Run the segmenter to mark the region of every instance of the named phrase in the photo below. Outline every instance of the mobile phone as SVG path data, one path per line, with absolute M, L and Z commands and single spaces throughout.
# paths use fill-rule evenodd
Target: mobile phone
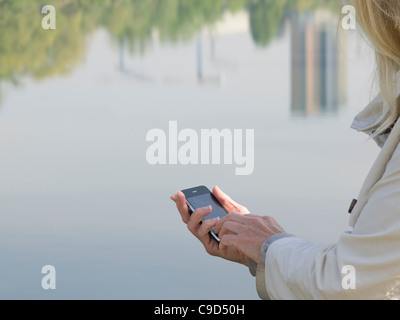
M 217 217 L 222 218 L 228 213 L 218 200 L 207 187 L 203 186 L 199 186 L 193 188 L 182 190 L 182 193 L 184 193 L 186 199 L 187 205 L 192 214 L 196 209 L 204 207 L 211 205 L 212 209 L 211 213 L 202 219 L 203 221 L 205 220 L 212 219 Z M 216 241 L 220 242 L 218 235 L 214 233 L 214 228 L 210 229 L 210 234 Z

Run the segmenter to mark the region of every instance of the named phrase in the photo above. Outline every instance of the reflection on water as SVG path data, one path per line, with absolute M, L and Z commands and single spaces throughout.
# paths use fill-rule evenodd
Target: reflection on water
M 50 32 L 41 28 L 41 24 L 37 22 L 41 15 L 31 13 L 39 13 L 42 3 L 38 1 L 23 1 L 13 2 L 0 0 L 0 81 L 11 81 L 15 83 L 18 79 L 30 76 L 38 80 L 57 75 L 64 76 L 72 72 L 85 57 L 87 37 L 99 27 L 105 28 L 112 36 L 120 54 L 120 71 L 135 80 L 154 84 L 155 80 L 152 75 L 125 66 L 125 54 L 144 54 L 152 46 L 154 35 L 163 43 L 174 43 L 189 40 L 207 26 L 212 36 L 212 29 L 227 12 L 246 11 L 252 39 L 256 45 L 265 47 L 282 32 L 286 20 L 290 17 L 293 29 L 293 100 L 302 102 L 293 104 L 293 110 L 309 108 L 315 109 L 318 104 L 324 109 L 337 105 L 338 88 L 335 79 L 335 65 L 332 46 L 334 39 L 329 26 L 316 20 L 308 11 L 322 5 L 331 12 L 338 12 L 338 1 L 312 0 L 307 1 L 295 0 L 208 0 L 196 1 L 174 0 L 146 0 L 126 1 L 122 0 L 103 3 L 92 0 L 82 2 L 57 0 L 49 2 L 57 8 L 57 30 Z M 199 84 L 222 84 L 223 74 L 205 76 L 203 69 L 203 46 L 201 37 L 197 35 L 196 60 L 197 68 L 196 73 Z M 317 56 L 315 50 L 320 50 L 318 59 L 311 64 L 307 62 Z M 309 39 L 313 32 L 315 37 L 326 37 L 317 41 Z M 300 15 L 292 14 L 299 10 L 304 13 Z M 327 46 L 317 48 L 316 43 Z M 174 80 L 172 75 L 172 82 L 178 82 L 182 79 Z M 299 87 L 304 82 L 304 88 Z M 329 19 L 334 20 L 331 14 Z M 316 73 L 319 68 L 319 77 Z
M 350 114 L 361 107 L 359 78 L 369 74 L 368 63 L 356 56 L 351 40 L 348 47 L 335 45 L 336 27 L 339 0 L 142 0 L 86 1 L 64 0 L 47 1 L 57 8 L 57 31 L 41 30 L 40 1 L 0 1 L 0 194 L 0 250 L 3 254 L 0 278 L 0 298 L 162 298 L 230 299 L 257 298 L 254 282 L 245 268 L 206 255 L 197 240 L 188 233 L 169 198 L 170 194 L 181 188 L 202 184 L 211 187 L 218 184 L 234 198 L 256 213 L 276 216 L 288 232 L 316 240 L 335 241 L 338 232 L 347 221 L 348 197 L 354 197 L 374 151 L 370 149 L 351 155 L 358 138 L 349 137 Z M 233 176 L 232 166 L 150 166 L 146 161 L 146 133 L 153 128 L 165 129 L 171 119 L 179 122 L 179 129 L 234 128 L 255 130 L 255 174 L 244 177 Z M 57 290 L 50 292 L 41 289 L 41 267 L 47 264 L 55 265 L 57 272 Z M 314 115 L 336 110 L 346 97 L 347 92 L 349 102 L 332 117 L 290 117 L 291 114 Z M 339 54 L 347 51 L 353 60 L 346 65 Z M 348 68 L 349 82 L 343 77 Z M 333 144 L 321 143 L 324 138 Z
M 344 103 L 346 98 L 346 79 L 345 40 L 344 42 L 345 33 L 337 28 L 338 17 L 325 10 L 318 10 L 312 14 L 308 13 L 304 14 L 295 14 L 291 15 L 291 31 L 292 99 L 291 105 L 293 113 L 298 114 L 317 114 L 327 112 L 333 112 L 337 111 L 338 106 Z

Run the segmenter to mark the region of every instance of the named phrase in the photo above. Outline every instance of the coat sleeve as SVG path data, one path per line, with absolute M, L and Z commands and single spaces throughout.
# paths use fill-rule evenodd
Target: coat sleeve
M 336 245 L 321 245 L 295 237 L 281 239 L 273 243 L 269 248 L 267 252 L 264 271 L 257 270 L 257 287 L 260 297 L 268 297 L 272 299 L 390 299 L 399 298 L 400 293 L 400 148 L 399 146 L 388 163 L 382 177 L 369 191 L 368 200 L 351 232 L 343 232 Z M 342 282 L 347 280 L 348 273 L 344 266 L 354 266 L 355 289 L 342 286 Z

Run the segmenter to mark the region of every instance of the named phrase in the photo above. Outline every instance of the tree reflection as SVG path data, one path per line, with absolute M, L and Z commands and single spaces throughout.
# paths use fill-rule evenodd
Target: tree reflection
M 61 12 L 57 16 L 57 30 L 50 32 L 41 28 L 41 23 L 40 6 L 30 1 L 0 1 L 0 78 L 13 78 L 17 75 L 27 75 L 32 76 L 37 79 L 41 79 L 50 76 L 67 74 L 80 60 L 83 56 L 85 45 L 84 36 L 86 31 L 83 25 L 84 16 L 82 11 L 70 12 Z M 36 12 L 39 14 L 31 14 Z
M 0 79 L 14 79 L 20 76 L 30 76 L 38 80 L 57 75 L 65 75 L 72 71 L 84 56 L 86 37 L 98 27 L 104 27 L 118 45 L 122 42 L 127 45 L 132 53 L 143 53 L 147 48 L 153 31 L 157 30 L 162 42 L 178 42 L 190 39 L 203 27 L 217 22 L 225 11 L 249 10 L 251 31 L 255 43 L 261 46 L 267 46 L 276 35 L 285 19 L 285 12 L 292 9 L 307 10 L 315 7 L 339 2 L 320 0 L 203 0 L 199 1 L 177 0 L 107 0 L 103 1 L 89 0 L 82 1 L 66 0 L 41 1 L 23 0 L 0 0 Z M 54 5 L 57 10 L 57 30 L 42 30 L 40 20 L 42 16 L 39 11 L 44 4 Z

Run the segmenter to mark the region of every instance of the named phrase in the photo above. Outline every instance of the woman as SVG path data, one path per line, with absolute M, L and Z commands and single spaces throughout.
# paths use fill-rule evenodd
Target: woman
M 400 0 L 352 0 L 351 4 L 355 7 L 359 23 L 370 40 L 375 50 L 381 93 L 355 118 L 352 127 L 357 130 L 368 133 L 382 149 L 363 185 L 357 202 L 353 203 L 350 219 L 351 232 L 344 232 L 336 244 L 327 246 L 318 244 L 287 234 L 281 226 L 271 217 L 264 217 L 250 214 L 246 208 L 234 202 L 217 187 L 212 191 L 230 213 L 221 220 L 208 220 L 200 224 L 201 219 L 210 213 L 211 208 L 202 208 L 189 215 L 183 194 L 179 192 L 170 198 L 175 201 L 184 222 L 188 225 L 189 230 L 202 242 L 209 254 L 247 265 L 256 277 L 257 289 L 260 297 L 267 299 L 389 299 L 400 298 L 400 121 L 396 121 L 400 115 Z M 343 270 L 354 271 L 355 279 L 345 284 Z M 220 244 L 210 238 L 208 232 L 213 226 L 221 240 Z

